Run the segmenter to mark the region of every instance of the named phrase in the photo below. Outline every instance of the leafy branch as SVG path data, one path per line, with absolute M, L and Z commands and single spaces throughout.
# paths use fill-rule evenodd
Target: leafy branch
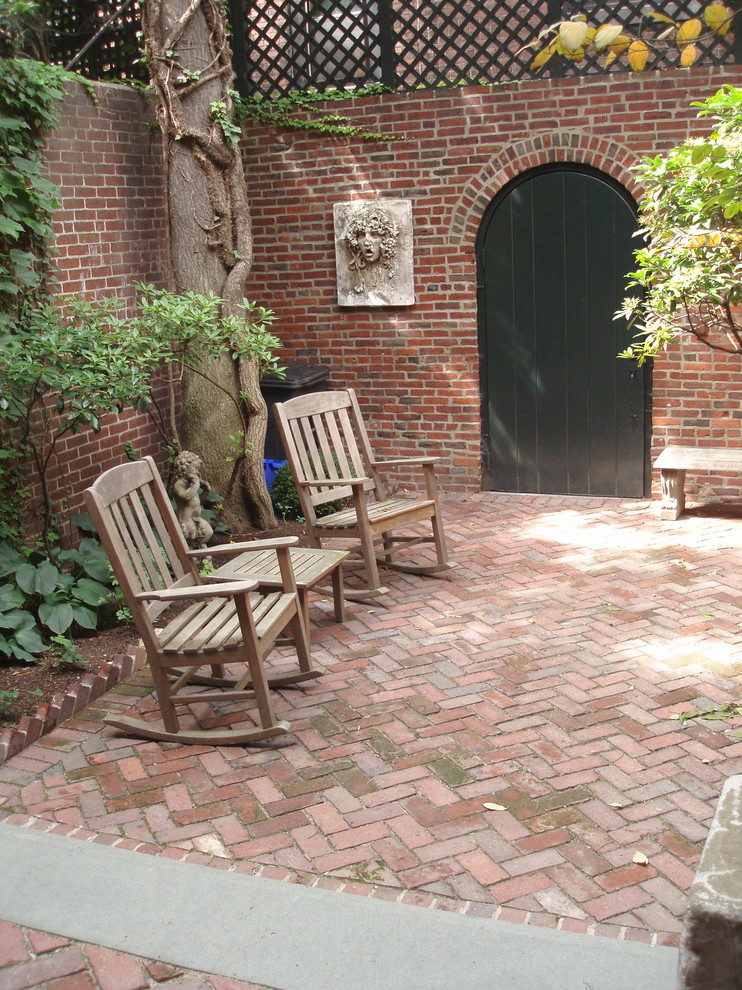
M 693 65 L 701 55 L 700 43 L 725 36 L 731 28 L 735 13 L 722 3 L 714 2 L 704 8 L 702 16 L 676 20 L 665 14 L 652 11 L 642 17 L 642 27 L 638 33 L 632 32 L 623 24 L 613 21 L 606 21 L 598 25 L 591 25 L 584 14 L 552 25 L 542 31 L 537 40 L 520 50 L 539 49 L 530 66 L 533 71 L 541 69 L 556 55 L 578 64 L 591 56 L 604 59 L 604 69 L 625 56 L 631 70 L 640 74 L 647 66 L 651 53 L 675 51 L 679 56 L 679 63 L 683 68 Z M 653 26 L 658 31 L 655 38 L 649 36 Z
M 704 102 L 693 104 L 699 108 L 699 117 L 715 117 L 716 125 L 709 136 L 686 142 L 666 154 L 645 159 L 636 170 L 645 190 L 639 216 L 646 245 L 634 252 L 639 267 L 629 275 L 628 288 L 640 290 L 626 299 L 617 317 L 627 318 L 636 338 L 622 356 L 644 362 L 682 335 L 689 335 L 711 349 L 733 354 L 742 354 L 742 322 L 739 308 L 742 292 L 742 90 L 728 85 Z
M 7 500 L 17 508 L 22 501 L 16 484 L 19 468 L 28 461 L 33 465 L 41 496 L 42 541 L 47 545 L 56 519 L 56 506 L 49 479 L 52 466 L 62 467 L 57 458 L 61 439 L 86 429 L 99 432 L 105 415 L 119 414 L 128 406 L 151 415 L 166 443 L 178 447 L 174 383 L 184 367 L 208 377 L 200 366 L 203 356 L 228 357 L 234 362 L 255 360 L 260 367 L 281 373 L 272 352 L 281 345 L 270 329 L 274 313 L 243 300 L 241 315 L 223 315 L 223 301 L 214 295 L 179 294 L 140 285 L 139 312 L 129 315 L 120 299 L 106 298 L 93 302 L 74 298 L 25 306 L 13 331 L 4 340 L 0 360 L 0 486 L 7 494 Z M 168 412 L 161 415 L 153 398 L 153 385 L 164 368 L 172 391 Z

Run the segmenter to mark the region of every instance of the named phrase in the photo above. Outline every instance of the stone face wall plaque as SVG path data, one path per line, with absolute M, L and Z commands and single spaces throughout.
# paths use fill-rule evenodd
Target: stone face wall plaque
M 412 213 L 410 200 L 379 199 L 372 201 L 358 201 L 334 205 L 334 220 L 337 274 L 338 302 L 340 306 L 407 306 L 415 303 L 412 246 Z

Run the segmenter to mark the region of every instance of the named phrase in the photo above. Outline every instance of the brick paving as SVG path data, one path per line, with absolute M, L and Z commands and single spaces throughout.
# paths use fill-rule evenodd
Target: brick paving
M 168 964 L 65 939 L 56 936 L 0 921 L 0 990 L 112 990 L 145 990 L 156 987 L 166 990 L 268 990 L 257 985 L 182 969 Z
M 277 708 L 296 730 L 284 746 L 186 747 L 126 738 L 99 724 L 105 712 L 137 705 L 152 710 L 146 675 L 138 674 L 0 767 L 0 820 L 145 852 L 307 885 L 474 915 L 661 944 L 677 944 L 685 900 L 724 779 L 740 770 L 740 720 L 671 719 L 689 709 L 714 708 L 738 699 L 742 659 L 739 580 L 742 515 L 734 506 L 698 508 L 675 522 L 661 522 L 648 502 L 485 493 L 446 500 L 446 528 L 455 569 L 435 578 L 384 572 L 392 593 L 374 603 L 351 604 L 345 626 L 334 624 L 329 602 L 314 605 L 314 657 L 327 671 L 318 682 L 279 693 Z M 240 724 L 244 711 L 223 705 L 213 721 Z

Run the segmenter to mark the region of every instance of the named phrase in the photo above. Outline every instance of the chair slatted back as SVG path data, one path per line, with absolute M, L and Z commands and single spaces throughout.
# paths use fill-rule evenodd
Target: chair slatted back
M 318 482 L 299 492 L 300 500 L 303 494 L 313 508 L 326 502 L 352 497 L 351 486 L 323 486 L 322 481 L 353 477 L 368 477 L 363 489 L 380 499 L 385 497 L 372 464 L 373 456 L 354 391 L 349 390 L 320 392 L 294 398 L 273 407 L 290 465 L 301 482 Z
M 134 618 L 142 607 L 133 597 L 140 592 L 162 590 L 175 586 L 186 586 L 199 583 L 198 575 L 187 556 L 187 547 L 178 522 L 153 460 L 147 457 L 139 461 L 118 466 L 104 473 L 85 494 L 86 502 L 115 574 Z M 154 620 L 167 606 L 160 603 L 149 603 L 145 610 L 150 620 Z

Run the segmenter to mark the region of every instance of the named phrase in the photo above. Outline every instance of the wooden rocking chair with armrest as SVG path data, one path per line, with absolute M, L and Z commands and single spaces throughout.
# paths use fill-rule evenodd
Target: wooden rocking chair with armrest
M 359 600 L 375 597 L 389 591 L 379 581 L 378 562 L 397 570 L 415 573 L 435 573 L 456 566 L 448 561 L 435 475 L 435 465 L 441 458 L 433 456 L 401 457 L 377 460 L 373 454 L 355 393 L 352 389 L 312 393 L 274 404 L 274 413 L 307 525 L 310 546 L 320 548 L 326 538 L 348 538 L 359 541 L 355 548 L 362 558 L 367 587 L 358 590 L 345 588 L 345 598 Z M 406 498 L 388 496 L 379 470 L 399 466 L 422 466 L 425 486 L 425 498 Z M 400 559 L 399 552 L 423 543 L 434 543 L 436 554 L 436 563 L 415 563 Z M 320 506 L 340 499 L 349 499 L 346 508 L 325 515 L 316 514 Z M 418 532 L 402 535 L 392 534 L 413 524 Z M 419 524 L 425 524 L 428 530 L 420 535 Z
M 322 670 L 311 666 L 309 641 L 288 552 L 296 537 L 229 545 L 190 551 L 152 457 L 107 470 L 85 493 L 86 503 L 139 632 L 147 654 L 162 724 L 128 716 L 108 716 L 104 722 L 133 735 L 163 741 L 212 745 L 241 745 L 286 734 L 289 724 L 276 718 L 269 687 L 291 684 L 320 676 Z M 243 580 L 205 585 L 195 561 L 219 551 L 237 553 L 269 546 L 276 548 L 284 587 L 261 590 L 247 574 Z M 250 698 L 256 703 L 259 724 L 246 729 L 207 729 L 182 727 L 177 707 L 217 701 L 232 702 Z M 267 676 L 263 662 L 286 626 L 291 628 L 299 669 L 273 677 Z M 233 677 L 224 676 L 226 664 L 247 664 L 247 672 Z M 186 690 L 193 685 L 206 686 L 206 690 Z M 171 606 L 179 606 L 174 616 L 167 616 Z

